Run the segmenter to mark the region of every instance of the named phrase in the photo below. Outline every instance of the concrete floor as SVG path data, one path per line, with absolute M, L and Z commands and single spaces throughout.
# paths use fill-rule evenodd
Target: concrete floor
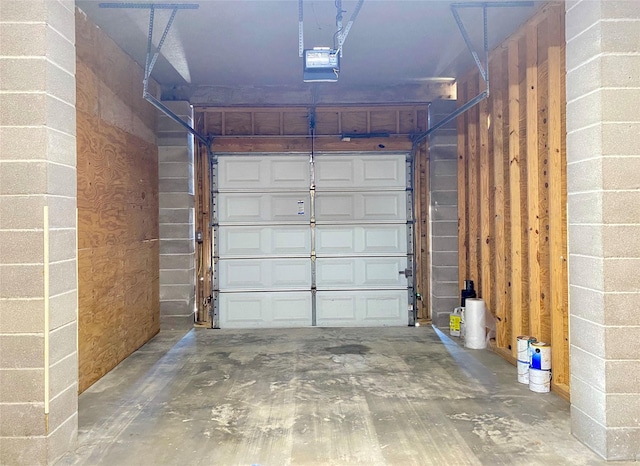
M 516 369 L 488 350 L 467 350 L 433 327 L 363 329 L 309 329 L 252 331 L 195 329 L 186 334 L 164 331 L 79 397 L 79 448 L 57 464 L 116 465 L 430 465 L 602 464 L 606 463 L 570 435 L 569 404 L 554 394 L 536 394 L 516 382 Z

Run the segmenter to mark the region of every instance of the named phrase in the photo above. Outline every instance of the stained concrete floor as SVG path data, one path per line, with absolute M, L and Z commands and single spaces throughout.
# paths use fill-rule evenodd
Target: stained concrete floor
M 516 381 L 516 368 L 487 350 L 468 350 L 433 327 L 364 329 L 226 330 L 193 329 L 186 334 L 164 331 L 79 397 L 79 434 L 77 450 L 60 460 L 59 465 L 355 465 L 536 465 L 593 465 L 606 463 L 570 435 L 568 403 L 554 394 L 536 394 Z

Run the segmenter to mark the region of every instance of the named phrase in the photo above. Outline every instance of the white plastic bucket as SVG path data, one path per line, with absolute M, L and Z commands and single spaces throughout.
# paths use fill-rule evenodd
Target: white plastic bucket
M 529 364 L 530 363 L 521 361 L 517 360 L 517 366 L 518 382 L 521 383 L 525 384 L 529 384 Z
M 546 393 L 550 391 L 551 371 L 547 370 L 541 370 L 530 368 L 529 371 L 529 389 L 534 392 L 541 393 Z
M 531 358 L 531 345 L 537 341 L 535 337 L 531 336 L 517 336 L 517 361 L 527 362 L 527 364 L 530 364 Z

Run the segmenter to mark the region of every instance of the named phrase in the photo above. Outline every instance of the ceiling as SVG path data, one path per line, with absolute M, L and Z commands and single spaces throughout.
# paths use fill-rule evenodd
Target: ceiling
M 278 86 L 299 86 L 302 82 L 302 61 L 298 53 L 298 0 L 193 0 L 200 5 L 198 9 L 179 9 L 152 75 L 161 85 Z M 435 78 L 452 78 L 475 65 L 450 10 L 452 1 L 432 0 L 365 0 L 344 44 L 339 83 L 351 86 L 385 86 L 429 81 Z M 100 9 L 98 0 L 77 0 L 76 4 L 126 52 L 144 67 L 149 23 L 149 9 Z M 336 9 L 333 0 L 303 0 L 304 47 L 332 46 L 336 25 Z M 536 0 L 531 7 L 488 8 L 488 35 L 491 48 L 496 46 L 546 2 Z M 460 15 L 478 52 L 482 51 L 482 8 L 465 8 L 460 10 Z M 156 10 L 154 43 L 158 43 L 170 15 L 170 10 Z M 357 4 L 356 0 L 343 0 L 344 26 L 348 22 Z

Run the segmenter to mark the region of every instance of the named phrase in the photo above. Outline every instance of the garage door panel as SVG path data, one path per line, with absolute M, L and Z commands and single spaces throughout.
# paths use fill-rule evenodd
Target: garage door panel
M 406 222 L 406 191 L 390 191 L 386 192 L 323 193 L 316 196 L 316 219 L 318 223 L 377 222 Z
M 339 190 L 362 191 L 370 189 L 380 190 L 391 189 L 404 189 L 406 185 L 406 156 L 402 154 L 368 155 L 320 155 L 315 159 L 316 173 L 316 187 L 317 191 L 332 190 Z
M 290 155 L 286 156 L 239 156 L 231 157 L 219 156 L 219 184 L 218 188 L 220 192 L 238 191 L 243 192 L 257 192 L 280 191 L 293 189 L 298 190 L 308 189 L 310 185 L 310 176 L 308 156 L 300 155 Z
M 357 302 L 356 297 L 352 294 L 339 294 L 327 292 L 316 292 L 317 314 L 316 321 L 319 326 L 325 325 L 333 323 L 338 326 L 343 322 L 355 322 L 357 318 L 356 312 L 357 310 Z
M 361 193 L 363 206 L 363 219 L 368 220 L 405 220 L 406 214 L 406 192 L 396 192 L 392 193 Z
M 310 219 L 309 210 L 310 196 L 309 192 L 294 193 L 219 193 L 219 221 L 221 225 L 229 224 L 266 223 L 308 223 Z
M 295 227 L 281 228 L 273 228 L 268 249 L 275 255 L 281 255 L 298 254 L 309 255 L 311 251 L 311 232 L 309 226 L 299 228 Z
M 269 234 L 264 231 L 267 227 L 228 227 L 221 230 L 219 236 L 219 254 L 224 257 L 258 256 L 263 254 L 265 239 L 263 238 Z
M 265 258 L 261 259 L 219 259 L 219 285 L 221 291 L 249 291 L 278 290 L 311 290 L 311 258 L 272 259 Z
M 384 253 L 395 253 L 404 254 L 407 250 L 407 227 L 405 223 L 398 225 L 392 225 L 370 226 L 361 229 L 363 238 L 362 245 L 362 252 L 367 254 Z
M 406 224 L 352 226 L 340 225 L 318 225 L 316 229 L 316 252 L 319 257 L 337 255 L 347 256 L 356 254 L 361 255 L 402 255 L 407 253 L 407 229 Z
M 308 225 L 291 225 L 289 226 L 229 226 L 222 228 L 219 235 L 220 250 L 220 257 L 230 258 L 274 256 L 309 256 L 311 249 L 311 240 L 310 229 Z
M 311 326 L 312 322 L 311 311 L 311 291 L 306 292 L 257 292 L 235 293 L 220 293 L 220 323 L 222 328 L 263 328 L 302 327 Z
M 271 295 L 272 309 L 272 315 L 271 320 L 279 326 L 290 326 L 290 322 L 299 322 L 306 326 L 310 326 L 312 318 L 310 309 L 311 307 L 311 293 L 308 292 L 304 293 L 275 293 Z
M 318 291 L 316 295 L 317 305 L 317 325 L 330 327 L 351 326 L 392 326 L 407 325 L 408 319 L 408 296 L 406 290 L 364 290 L 360 291 Z
M 382 294 L 378 296 L 363 296 L 362 299 L 364 303 L 363 308 L 364 312 L 363 319 L 365 322 L 388 321 L 396 321 L 401 320 L 404 324 L 407 319 L 407 311 L 408 303 L 406 290 L 396 294 Z
M 354 288 L 357 281 L 356 272 L 356 266 L 353 260 L 337 259 L 317 259 L 316 263 L 317 277 L 317 289 L 328 289 L 339 286 L 347 288 Z
M 315 325 L 326 326 L 358 326 L 407 325 L 409 300 L 404 272 L 407 266 L 407 183 L 406 154 L 332 153 L 315 155 L 315 163 L 311 166 L 308 154 L 220 154 L 216 200 L 217 212 L 216 279 L 218 321 L 221 327 L 232 328 L 300 327 Z M 312 174 L 316 189 L 312 200 L 310 189 Z
M 316 262 L 317 278 L 317 290 L 369 288 L 373 289 L 388 288 L 406 289 L 407 284 L 405 276 L 399 273 L 406 268 L 407 261 L 406 257 L 361 257 L 339 258 L 318 258 Z
M 307 155 L 293 159 L 287 157 L 280 159 L 276 159 L 270 160 L 271 163 L 268 172 L 270 176 L 270 180 L 268 188 L 272 189 L 289 188 L 309 188 L 311 183 L 310 180 L 310 174 L 309 159 Z

